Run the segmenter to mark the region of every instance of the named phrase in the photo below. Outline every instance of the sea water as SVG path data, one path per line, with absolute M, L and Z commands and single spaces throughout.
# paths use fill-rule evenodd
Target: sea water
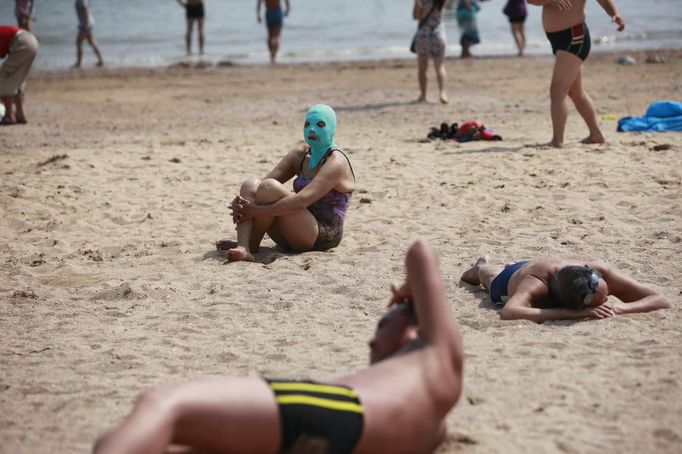
M 185 56 L 185 11 L 176 0 L 92 0 L 92 12 L 95 19 L 94 34 L 99 43 L 108 66 L 161 66 L 185 61 L 230 62 L 237 64 L 260 64 L 270 61 L 265 41 L 266 29 L 256 18 L 256 0 L 205 0 L 206 16 L 206 35 L 205 56 Z M 413 0 L 290 0 L 291 12 L 284 20 L 279 59 L 283 63 L 401 58 L 414 58 L 408 48 L 418 23 L 411 18 Z M 622 52 L 646 49 L 682 48 L 682 0 L 616 0 L 626 24 L 626 31 L 619 33 L 595 0 L 588 0 L 588 21 L 593 39 L 593 51 L 608 50 Z M 40 42 L 40 50 L 34 67 L 40 69 L 56 69 L 69 67 L 75 60 L 75 40 L 77 32 L 77 20 L 73 0 L 36 0 L 34 31 Z M 472 48 L 475 55 L 515 55 L 516 51 L 507 17 L 502 14 L 505 0 L 491 0 L 481 3 L 481 10 L 477 17 L 482 43 Z M 528 44 L 527 53 L 533 55 L 549 55 L 551 50 L 541 26 L 541 8 L 529 5 L 526 29 Z M 448 56 L 459 56 L 459 33 L 452 8 L 453 1 L 449 0 L 445 12 Z M 0 24 L 14 24 L 14 0 L 0 0 Z M 85 42 L 85 67 L 95 62 L 91 50 Z M 193 50 L 197 50 L 195 30 Z

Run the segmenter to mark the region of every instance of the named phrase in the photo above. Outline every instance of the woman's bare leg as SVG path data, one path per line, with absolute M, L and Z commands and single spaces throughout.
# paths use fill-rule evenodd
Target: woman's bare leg
M 420 102 L 426 102 L 427 79 L 428 59 L 427 55 L 418 55 L 418 79 L 420 91 L 420 96 L 417 101 Z
M 297 251 L 306 251 L 312 249 L 319 232 L 317 222 L 312 214 L 306 208 L 287 215 L 276 217 L 262 217 L 240 222 L 237 226 L 238 246 L 228 251 L 228 261 L 254 261 L 253 252 L 257 252 L 265 233 L 269 233 L 276 243 L 287 246 Z M 248 180 L 244 182 L 240 191 L 240 195 L 253 203 L 261 205 L 271 204 L 291 194 L 292 193 L 278 181 L 273 179 L 267 179 L 260 182 L 256 180 Z
M 445 87 L 446 78 L 447 74 L 443 58 L 434 58 L 434 66 L 436 74 L 437 81 L 439 89 L 439 98 L 441 103 L 446 104 L 448 103 L 448 99 L 447 94 Z
M 132 411 L 119 426 L 98 440 L 93 451 L 97 454 L 119 453 L 142 454 L 164 453 L 174 444 L 193 448 L 193 452 L 203 450 L 209 452 L 254 452 L 275 453 L 280 445 L 281 429 L 278 410 L 274 395 L 266 383 L 261 378 L 215 378 L 177 385 L 161 386 L 144 392 L 137 401 Z

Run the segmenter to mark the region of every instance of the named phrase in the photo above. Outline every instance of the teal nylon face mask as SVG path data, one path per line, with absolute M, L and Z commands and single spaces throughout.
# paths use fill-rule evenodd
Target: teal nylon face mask
M 303 133 L 305 142 L 311 147 L 311 155 L 308 166 L 310 170 L 314 169 L 319 165 L 321 160 L 328 149 L 338 147 L 333 141 L 336 129 L 336 116 L 334 111 L 330 106 L 322 104 L 317 104 L 310 108 L 305 117 L 305 121 Z

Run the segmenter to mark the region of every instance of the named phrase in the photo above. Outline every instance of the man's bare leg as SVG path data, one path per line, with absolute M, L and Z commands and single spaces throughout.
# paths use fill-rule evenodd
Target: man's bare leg
M 204 18 L 202 18 L 204 17 L 198 18 L 198 28 L 199 42 L 199 46 L 200 54 L 203 55 L 204 53 L 205 34 L 204 31 Z
M 566 98 L 578 75 L 581 67 L 582 61 L 577 56 L 565 51 L 557 50 L 550 89 L 551 107 L 551 115 L 553 127 L 553 135 L 550 145 L 556 148 L 563 148 L 565 127 L 568 115 L 568 107 Z
M 14 107 L 15 103 L 14 98 L 16 96 L 9 95 L 11 96 L 2 96 L 1 99 L 5 108 L 5 113 L 3 119 L 9 122 L 16 122 L 16 119 Z
M 100 49 L 96 40 L 92 32 L 88 32 L 86 36 L 89 43 L 93 50 L 96 55 L 98 61 L 97 64 L 98 67 L 103 65 L 104 64 Z
M 274 64 L 276 63 L 276 57 L 278 52 L 280 36 L 281 32 L 281 28 L 271 28 L 273 29 L 268 28 L 268 45 L 271 56 L 271 63 Z
M 83 42 L 85 38 L 85 33 L 79 31 L 76 40 L 77 59 L 73 66 L 74 68 L 78 68 L 80 67 L 82 62 L 83 48 Z
M 490 265 L 490 259 L 487 255 L 481 257 L 468 269 L 462 274 L 461 279 L 462 281 L 472 285 L 482 285 L 486 290 L 490 290 L 490 285 L 492 281 L 499 273 L 503 271 L 504 267 L 499 265 Z
M 23 108 L 24 94 L 23 92 L 17 94 L 14 98 L 15 110 L 15 115 L 17 123 L 22 124 L 26 124 L 27 122 Z
M 193 452 L 200 450 L 211 452 L 253 452 L 276 453 L 282 436 L 278 410 L 274 395 L 266 383 L 261 378 L 214 378 L 183 384 L 157 387 L 142 393 L 133 410 L 119 426 L 98 440 L 93 451 L 97 454 L 118 453 L 122 452 L 146 454 L 163 453 L 174 444 L 194 448 Z
M 191 55 L 191 43 L 192 31 L 194 22 L 194 18 L 187 18 L 186 41 L 186 51 L 187 55 Z
M 599 127 L 596 113 L 591 99 L 582 88 L 582 66 L 579 70 L 575 80 L 568 93 L 576 108 L 588 127 L 589 131 L 589 135 L 580 142 L 586 144 L 598 144 L 605 143 L 605 139 Z

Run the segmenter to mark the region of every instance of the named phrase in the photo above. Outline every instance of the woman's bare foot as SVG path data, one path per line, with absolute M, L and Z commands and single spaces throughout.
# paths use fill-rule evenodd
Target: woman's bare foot
M 426 97 L 425 95 L 421 95 L 416 101 L 418 103 L 425 103 L 426 101 Z
M 606 141 L 604 136 L 600 133 L 596 134 L 591 134 L 587 137 L 581 140 L 582 145 L 583 144 L 604 144 Z
M 558 141 L 554 139 L 552 139 L 547 145 L 554 148 L 563 148 L 563 141 Z
M 440 102 L 443 104 L 448 104 L 448 97 L 446 93 L 444 92 L 440 94 Z
M 240 261 L 244 261 L 255 262 L 255 259 L 251 253 L 246 250 L 243 246 L 238 246 L 228 250 L 227 254 L 227 258 L 229 262 Z
M 488 255 L 479 257 L 475 263 L 468 269 L 462 274 L 461 279 L 462 281 L 472 285 L 480 285 L 479 270 L 480 266 L 489 264 L 490 258 Z
M 238 246 L 238 242 L 233 240 L 218 240 L 215 245 L 217 250 L 228 250 L 234 248 Z

